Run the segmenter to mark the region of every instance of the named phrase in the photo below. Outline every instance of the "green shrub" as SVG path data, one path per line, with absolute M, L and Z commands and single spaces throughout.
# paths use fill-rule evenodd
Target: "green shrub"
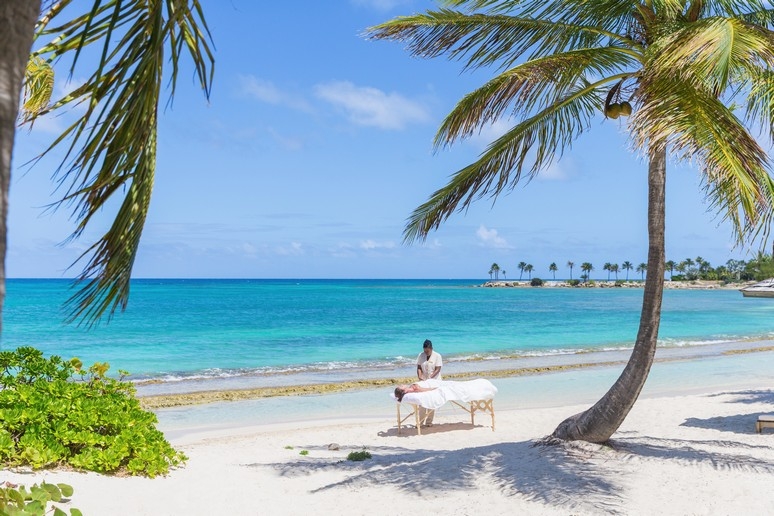
M 46 359 L 39 350 L 31 347 L 21 347 L 13 351 L 0 351 L 0 463 L 9 466 L 28 465 L 36 469 L 66 464 L 75 468 L 105 473 L 121 472 L 152 477 L 169 473 L 169 467 L 181 465 L 188 457 L 175 451 L 155 425 L 158 421 L 156 415 L 141 408 L 132 384 L 122 380 L 126 373 L 122 371 L 119 379 L 107 377 L 108 363 L 96 363 L 84 371 L 81 361 L 76 358 L 66 362 L 56 355 Z
M 530 284 L 534 287 L 538 287 L 543 286 L 544 282 L 542 279 L 538 278 L 532 278 Z
M 363 461 L 372 458 L 372 455 L 367 450 L 363 449 L 362 451 L 350 452 L 347 457 L 347 460 L 352 461 Z
M 614 284 L 615 287 L 623 287 L 624 283 L 624 281 L 622 280 L 616 280 Z
M 59 502 L 71 496 L 73 492 L 72 487 L 66 484 L 50 484 L 43 481 L 40 486 L 34 484 L 29 491 L 23 486 L 17 486 L 7 483 L 0 487 L 0 514 L 11 516 L 45 516 L 48 511 L 47 506 L 50 501 Z M 65 512 L 55 507 L 52 512 L 53 516 L 68 516 Z M 70 516 L 82 516 L 81 511 L 75 508 L 70 508 Z
M 575 287 L 579 285 L 580 284 L 580 280 L 576 279 L 573 279 L 568 281 L 568 285 Z

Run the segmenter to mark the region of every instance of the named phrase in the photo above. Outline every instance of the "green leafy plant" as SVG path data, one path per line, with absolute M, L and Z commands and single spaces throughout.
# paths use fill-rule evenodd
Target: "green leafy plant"
M 298 453 L 303 456 L 307 456 L 309 453 L 309 451 L 307 450 L 302 450 Z
M 72 487 L 64 483 L 54 484 L 43 482 L 39 485 L 35 483 L 28 491 L 23 485 L 18 486 L 6 482 L 0 489 L 0 514 L 10 516 L 44 516 L 48 511 L 47 504 L 52 501 L 57 502 L 64 501 L 72 495 L 73 491 Z M 54 507 L 52 515 L 57 516 L 68 516 L 61 508 Z M 70 508 L 70 516 L 82 516 L 81 511 L 75 508 Z
M 118 379 L 108 377 L 109 364 L 97 362 L 86 370 L 78 358 L 66 362 L 57 356 L 44 358 L 42 352 L 32 347 L 21 347 L 13 351 L 0 351 L 0 463 L 7 465 L 29 465 L 36 469 L 66 464 L 75 468 L 107 473 L 121 472 L 152 477 L 169 473 L 169 467 L 182 465 L 188 457 L 175 451 L 155 425 L 158 421 L 156 415 L 141 408 L 132 384 L 123 380 L 126 373 L 121 371 Z
M 290 445 L 286 445 L 285 448 L 286 449 L 290 450 L 294 449 L 294 447 Z
M 541 278 L 532 278 L 530 282 L 530 285 L 534 287 L 538 287 L 543 286 L 544 282 Z
M 352 461 L 363 461 L 372 458 L 372 455 L 365 448 L 360 451 L 350 452 L 347 457 L 347 460 Z

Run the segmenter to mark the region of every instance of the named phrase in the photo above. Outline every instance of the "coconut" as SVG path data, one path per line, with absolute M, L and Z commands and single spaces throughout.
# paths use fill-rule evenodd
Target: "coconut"
M 630 103 L 628 102 L 624 102 L 620 104 L 620 114 L 623 116 L 627 116 L 631 115 L 632 111 L 632 107 Z
M 607 108 L 605 112 L 606 116 L 613 119 L 617 119 L 621 113 L 621 105 L 617 103 L 611 103 Z

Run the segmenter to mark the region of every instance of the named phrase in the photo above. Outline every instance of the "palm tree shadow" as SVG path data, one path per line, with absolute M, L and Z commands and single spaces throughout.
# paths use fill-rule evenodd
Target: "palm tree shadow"
M 765 414 L 762 412 L 731 415 L 727 416 L 718 416 L 707 418 L 687 418 L 680 426 L 692 427 L 716 430 L 724 432 L 729 432 L 743 434 L 751 434 L 755 433 L 755 423 L 759 415 Z
M 624 452 L 643 459 L 656 459 L 660 461 L 683 463 L 687 465 L 706 464 L 718 470 L 731 471 L 751 471 L 757 473 L 774 474 L 774 463 L 770 460 L 760 459 L 745 452 L 749 451 L 774 450 L 773 446 L 747 444 L 731 440 L 693 440 L 658 438 L 643 436 L 642 437 L 620 438 L 611 441 L 611 445 L 619 451 Z M 719 451 L 718 447 L 731 450 L 727 452 Z
M 344 473 L 344 478 L 313 489 L 311 493 L 346 488 L 390 485 L 407 493 L 422 494 L 464 490 L 473 491 L 483 482 L 496 486 L 503 494 L 583 512 L 616 512 L 623 505 L 622 486 L 616 482 L 620 475 L 611 475 L 609 469 L 600 470 L 594 458 L 595 452 L 574 443 L 563 443 L 552 446 L 536 446 L 531 440 L 452 450 L 429 450 L 388 447 L 368 448 L 374 458 L 361 462 L 300 459 L 290 463 L 256 464 L 244 465 L 248 467 L 270 467 L 284 477 L 309 476 L 334 470 Z
M 713 397 L 728 396 L 731 398 L 726 403 L 745 403 L 749 404 L 758 403 L 766 403 L 774 405 L 774 390 L 747 390 L 743 391 L 722 392 L 708 395 L 708 397 Z
M 701 428 L 743 434 L 750 434 L 755 432 L 755 423 L 759 415 L 772 412 L 758 412 L 706 418 L 688 418 L 680 426 Z M 710 397 L 726 397 L 725 403 L 742 404 L 774 404 L 774 390 L 746 390 L 740 391 L 724 392 L 706 395 Z

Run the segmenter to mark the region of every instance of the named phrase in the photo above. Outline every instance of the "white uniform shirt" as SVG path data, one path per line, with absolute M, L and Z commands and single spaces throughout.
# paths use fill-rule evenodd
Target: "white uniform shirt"
M 428 358 L 424 351 L 417 356 L 417 366 L 419 366 L 422 372 L 421 371 L 422 380 L 430 379 L 432 374 L 436 367 L 442 367 L 442 355 L 432 350 L 431 356 Z M 440 370 L 439 374 L 433 379 L 438 380 L 442 380 Z

